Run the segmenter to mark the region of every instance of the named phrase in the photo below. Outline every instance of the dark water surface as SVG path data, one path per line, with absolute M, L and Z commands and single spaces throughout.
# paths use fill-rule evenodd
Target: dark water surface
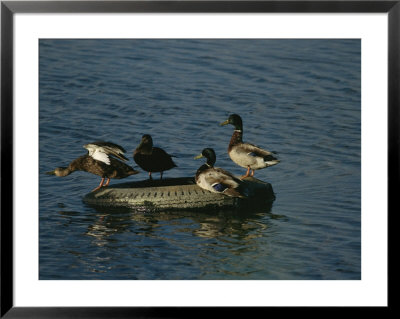
M 359 40 L 40 40 L 40 275 L 41 279 L 361 279 L 361 111 L 360 96 L 361 44 Z M 240 113 L 244 122 L 244 140 L 277 152 L 282 163 L 256 172 L 256 177 L 272 184 L 276 195 L 273 205 L 253 211 L 187 212 L 171 212 L 149 213 L 126 210 L 96 210 L 83 204 L 82 197 L 99 184 L 101 178 L 84 172 L 76 172 L 64 178 L 45 175 L 46 171 L 62 166 L 86 152 L 82 147 L 86 143 L 98 140 L 112 141 L 126 148 L 131 165 L 135 166 L 131 155 L 143 134 L 151 134 L 156 145 L 177 156 L 175 161 L 179 167 L 165 173 L 165 177 L 193 176 L 201 161 L 192 159 L 205 147 L 213 147 L 217 155 L 217 165 L 239 175 L 245 171 L 230 160 L 226 151 L 234 127 L 218 126 L 231 113 Z M 147 179 L 147 174 L 142 172 L 121 182 Z

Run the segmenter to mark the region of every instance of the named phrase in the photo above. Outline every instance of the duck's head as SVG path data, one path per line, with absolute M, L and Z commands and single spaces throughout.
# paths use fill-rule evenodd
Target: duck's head
M 207 159 L 207 162 L 208 166 L 212 166 L 215 164 L 216 160 L 216 156 L 214 150 L 211 148 L 207 148 L 203 149 L 202 153 L 195 157 L 195 159 L 203 158 L 203 157 Z
M 54 170 L 49 172 L 46 172 L 47 175 L 55 175 L 61 177 L 67 176 L 68 175 L 72 173 L 72 171 L 67 167 L 59 167 Z
M 220 124 L 221 126 L 225 125 L 230 124 L 234 126 L 236 130 L 242 130 L 242 120 L 240 116 L 236 114 L 231 114 L 228 119 Z
M 152 137 L 148 134 L 144 134 L 142 137 L 139 147 L 140 148 L 144 147 L 147 148 L 151 148 L 153 145 Z

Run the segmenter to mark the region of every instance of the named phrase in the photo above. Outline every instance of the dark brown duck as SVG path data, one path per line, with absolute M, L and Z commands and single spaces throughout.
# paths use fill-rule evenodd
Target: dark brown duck
M 149 178 L 152 179 L 151 174 L 155 172 L 160 172 L 160 177 L 162 180 L 163 172 L 169 170 L 177 166 L 173 161 L 170 154 L 169 154 L 162 149 L 157 147 L 153 147 L 153 141 L 151 136 L 147 134 L 142 136 L 141 141 L 139 145 L 135 150 L 133 154 L 133 159 L 141 168 L 149 173 Z

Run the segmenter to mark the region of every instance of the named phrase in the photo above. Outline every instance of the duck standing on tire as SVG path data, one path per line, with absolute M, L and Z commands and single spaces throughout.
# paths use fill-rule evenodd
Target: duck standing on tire
M 87 149 L 88 153 L 74 160 L 66 167 L 59 167 L 52 171 L 45 174 L 63 177 L 68 175 L 75 171 L 85 171 L 102 177 L 99 186 L 92 190 L 92 192 L 96 191 L 102 187 L 108 186 L 111 178 L 116 179 L 121 179 L 139 173 L 130 166 L 122 162 L 129 160 L 123 155 L 125 151 L 122 147 L 116 144 L 109 142 L 98 141 L 84 145 L 83 147 Z M 107 178 L 107 181 L 104 185 L 104 179 Z
M 151 136 L 147 134 L 142 136 L 141 141 L 139 145 L 135 150 L 133 154 L 133 159 L 143 170 L 147 171 L 149 175 L 149 179 L 153 179 L 152 178 L 151 174 L 155 172 L 160 172 L 160 179 L 162 179 L 163 173 L 165 171 L 173 168 L 177 166 L 173 161 L 170 155 L 162 149 L 157 147 L 153 147 L 153 141 Z
M 233 197 L 237 197 L 244 198 L 248 197 L 248 192 L 242 181 L 234 176 L 229 172 L 222 169 L 214 167 L 216 160 L 216 156 L 214 150 L 211 148 L 205 148 L 200 155 L 196 156 L 195 159 L 198 159 L 204 157 L 207 159 L 206 163 L 201 166 L 197 171 L 195 177 L 196 184 L 200 187 L 211 192 L 218 193 Z
M 275 165 L 281 162 L 274 156 L 272 152 L 268 151 L 250 143 L 246 143 L 242 141 L 243 131 L 243 127 L 242 120 L 240 116 L 236 114 L 231 114 L 227 120 L 220 124 L 221 126 L 229 124 L 233 125 L 235 128 L 228 147 L 228 153 L 233 162 L 242 167 L 247 168 L 247 173 L 240 178 L 242 179 L 249 176 L 254 176 L 254 171 L 260 169 Z

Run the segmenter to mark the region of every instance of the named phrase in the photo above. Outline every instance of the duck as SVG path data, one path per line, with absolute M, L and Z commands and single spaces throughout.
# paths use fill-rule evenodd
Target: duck
M 84 171 L 101 177 L 101 182 L 92 192 L 98 191 L 101 187 L 106 187 L 110 184 L 110 179 L 120 179 L 137 174 L 140 172 L 123 162 L 129 160 L 124 156 L 125 148 L 111 142 L 97 141 L 92 143 L 86 144 L 83 146 L 88 152 L 69 163 L 68 167 L 59 167 L 52 171 L 45 173 L 49 175 L 55 175 L 61 177 L 67 176 L 76 171 Z M 104 181 L 107 177 L 107 181 L 104 185 Z
M 158 147 L 154 147 L 152 138 L 150 134 L 146 134 L 142 136 L 140 143 L 133 153 L 133 159 L 143 170 L 148 172 L 150 181 L 152 178 L 152 173 L 156 172 L 160 172 L 160 179 L 162 179 L 164 171 L 169 170 L 177 166 L 172 159 L 172 156 L 162 149 Z
M 249 176 L 253 177 L 256 170 L 272 166 L 278 164 L 280 161 L 272 154 L 274 153 L 250 143 L 243 142 L 242 138 L 243 136 L 243 129 L 242 118 L 237 114 L 231 114 L 228 119 L 220 124 L 222 126 L 229 124 L 234 125 L 234 131 L 228 147 L 228 153 L 232 161 L 242 167 L 247 169 L 246 174 L 240 177 L 243 179 Z
M 195 175 L 195 181 L 198 186 L 213 193 L 217 193 L 232 197 L 246 198 L 249 196 L 248 191 L 245 186 L 243 181 L 239 179 L 229 172 L 221 168 L 213 167 L 216 161 L 216 157 L 214 149 L 210 148 L 206 148 L 194 159 L 205 158 L 207 159 L 206 163 L 199 167 Z

